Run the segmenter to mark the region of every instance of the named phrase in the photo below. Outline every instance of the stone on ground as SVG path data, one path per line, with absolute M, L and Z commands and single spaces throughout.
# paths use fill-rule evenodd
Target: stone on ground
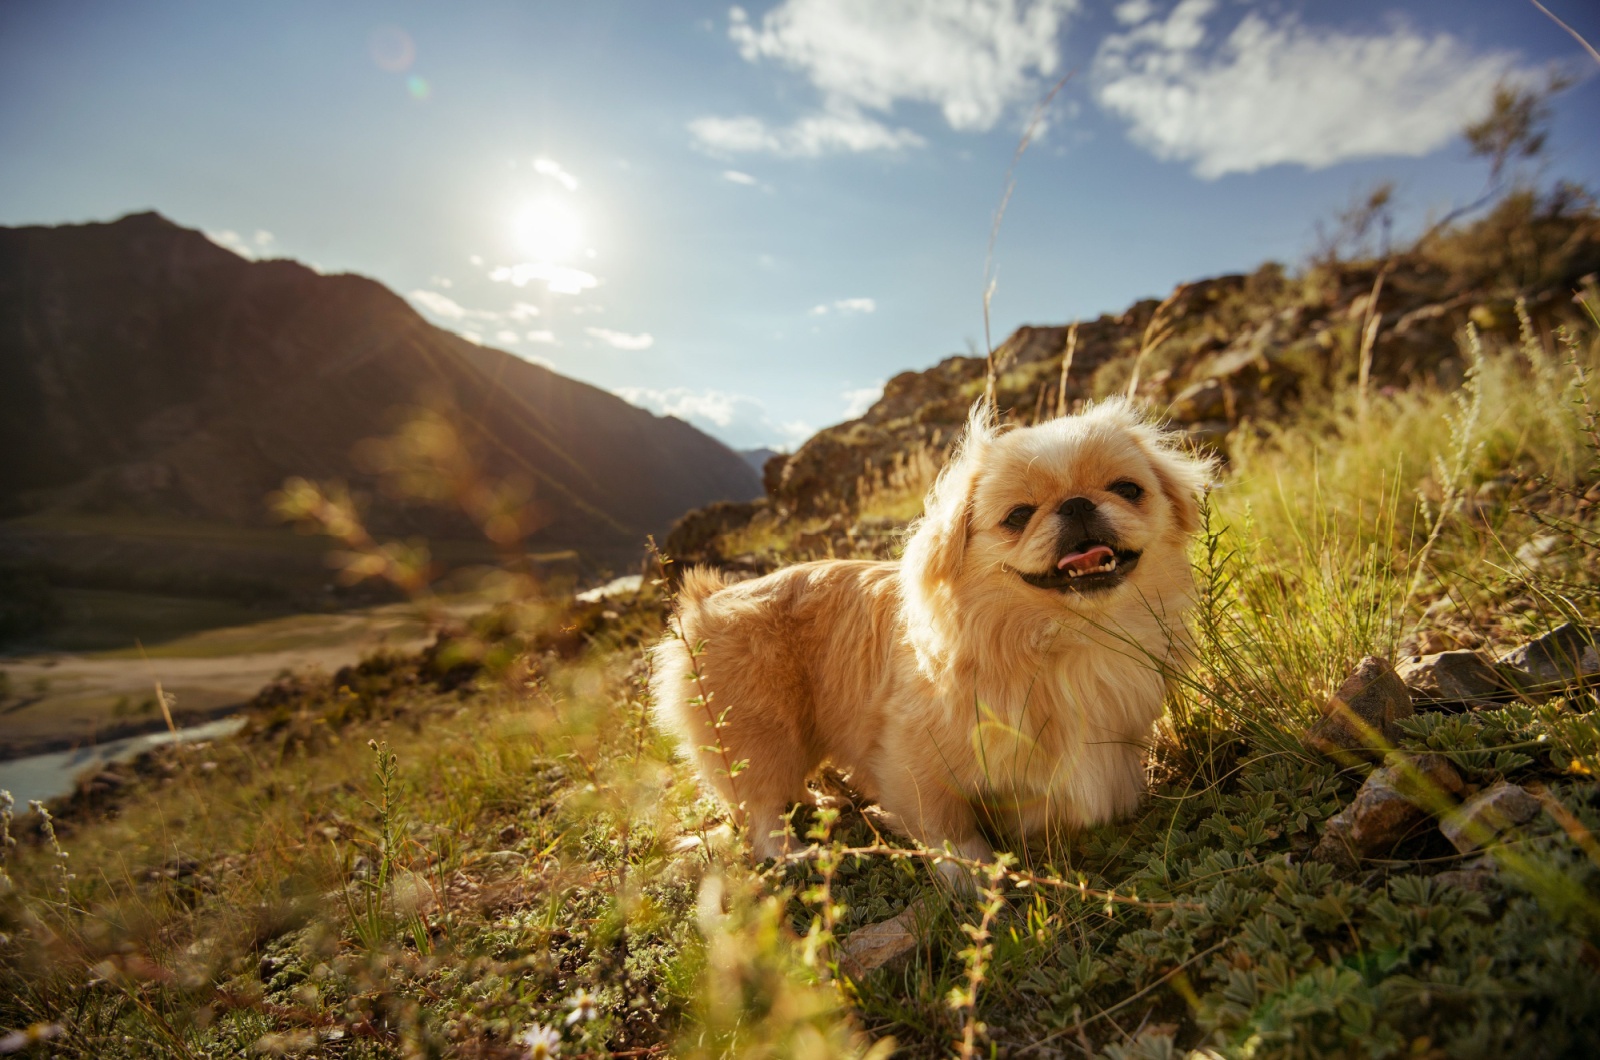
M 892 965 L 907 959 L 920 942 L 916 934 L 916 920 L 921 910 L 922 900 L 917 899 L 895 916 L 887 920 L 857 928 L 841 944 L 839 962 L 842 969 L 853 978 L 858 979 L 875 970 Z
M 1520 786 L 1501 781 L 1469 798 L 1456 810 L 1441 820 L 1440 830 L 1461 853 L 1471 853 L 1492 844 L 1508 831 L 1533 819 L 1542 808 L 1539 800 Z
M 1554 684 L 1578 680 L 1600 674 L 1600 652 L 1596 646 L 1600 641 L 1600 632 L 1569 622 L 1536 638 L 1501 656 L 1498 663 L 1525 673 L 1533 684 Z
M 1352 869 L 1364 857 L 1391 850 L 1428 816 L 1450 806 L 1465 788 L 1461 777 L 1444 757 L 1431 754 L 1411 755 L 1389 754 L 1383 767 L 1370 774 L 1351 803 L 1327 822 L 1320 840 L 1311 858 Z
M 1489 661 L 1477 652 L 1468 650 L 1457 650 L 1422 656 L 1413 656 L 1401 661 L 1396 669 L 1401 680 L 1407 685 L 1414 697 L 1425 705 L 1470 704 L 1491 699 L 1506 692 L 1509 687 L 1506 680 Z
M 1338 758 L 1350 757 L 1362 752 L 1377 756 L 1398 737 L 1396 721 L 1414 714 L 1409 691 L 1386 659 L 1370 655 L 1364 659 L 1323 707 L 1322 717 L 1307 734 L 1307 744 L 1319 752 Z

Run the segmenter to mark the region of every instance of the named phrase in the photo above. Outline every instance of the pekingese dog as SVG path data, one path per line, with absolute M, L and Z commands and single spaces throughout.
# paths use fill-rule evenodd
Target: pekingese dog
M 853 786 L 879 804 L 893 826 L 929 846 L 981 861 L 992 855 L 988 836 L 1026 843 L 1109 819 L 1134 807 L 1145 786 L 1145 757 L 1169 677 L 1187 642 L 1182 616 L 1194 595 L 1186 546 L 1199 521 L 1199 496 L 1212 470 L 1121 400 L 1107 400 L 1077 415 L 1023 428 L 997 428 L 989 405 L 975 406 L 963 439 L 933 486 L 900 561 L 812 561 L 732 585 L 705 568 L 685 572 L 672 633 L 654 649 L 655 713 L 745 829 L 758 859 L 779 856 L 789 841 L 783 817 L 791 804 L 809 798 L 806 780 L 825 761 L 848 773 Z

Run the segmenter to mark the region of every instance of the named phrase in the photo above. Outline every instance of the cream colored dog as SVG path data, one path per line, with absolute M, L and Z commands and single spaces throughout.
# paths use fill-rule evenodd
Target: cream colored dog
M 1211 467 L 1181 450 L 1125 402 L 1113 399 L 1080 414 L 1028 428 L 996 429 L 988 406 L 974 408 L 966 436 L 935 484 L 900 562 L 824 561 L 797 565 L 751 581 L 726 586 L 714 572 L 692 568 L 684 577 L 674 632 L 655 649 L 654 701 L 658 720 L 676 734 L 703 777 L 744 822 L 757 858 L 777 857 L 789 842 L 782 817 L 792 803 L 809 798 L 806 778 L 825 761 L 849 773 L 854 786 L 878 802 L 894 825 L 927 845 L 978 860 L 991 856 L 988 834 L 1025 842 L 1105 820 L 1134 807 L 1144 787 L 1146 750 L 1163 705 L 1166 669 L 1182 655 L 1183 619 L 1194 592 L 1185 547 L 1198 522 L 1198 499 Z

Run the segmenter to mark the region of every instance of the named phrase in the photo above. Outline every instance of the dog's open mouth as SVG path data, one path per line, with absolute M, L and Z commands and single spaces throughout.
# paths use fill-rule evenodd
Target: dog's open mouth
M 1120 584 L 1138 563 L 1141 553 L 1129 550 L 1120 550 L 1107 543 L 1096 541 L 1083 541 L 1074 546 L 1061 556 L 1054 570 L 1042 573 L 1019 573 L 1027 583 L 1039 588 L 1056 591 L 1093 592 L 1107 590 Z

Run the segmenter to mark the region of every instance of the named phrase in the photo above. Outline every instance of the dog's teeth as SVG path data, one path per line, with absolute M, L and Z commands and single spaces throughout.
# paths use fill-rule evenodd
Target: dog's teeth
M 1117 569 L 1118 563 L 1116 557 L 1111 557 L 1095 567 L 1083 570 L 1067 568 L 1065 572 L 1068 579 L 1074 579 L 1089 575 L 1112 572 Z

